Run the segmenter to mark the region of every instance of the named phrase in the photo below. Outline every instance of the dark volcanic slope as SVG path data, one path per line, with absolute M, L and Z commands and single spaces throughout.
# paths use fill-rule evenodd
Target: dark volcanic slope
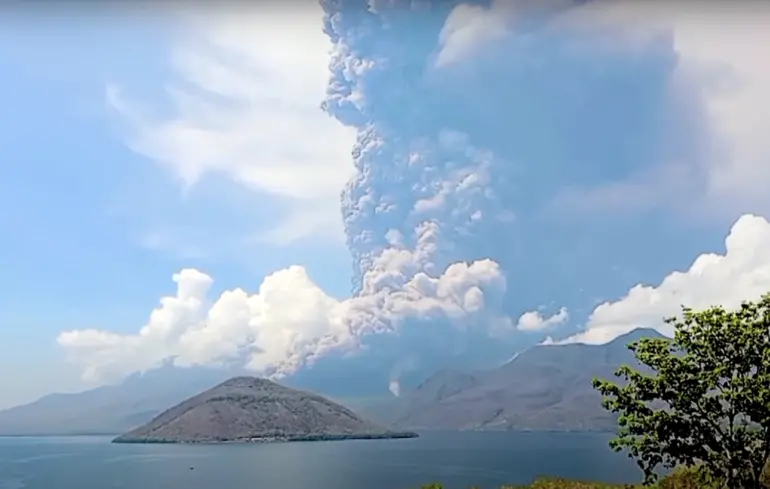
M 384 438 L 414 436 L 414 434 L 392 432 L 360 417 L 347 408 L 312 393 L 288 388 L 267 380 L 249 377 L 236 377 L 193 397 L 162 413 L 150 422 L 115 439 L 114 442 L 212 442 L 235 441 L 337 439 L 346 438 Z
M 605 345 L 572 344 L 535 347 L 522 353 L 508 363 L 494 370 L 469 373 L 443 371 L 426 380 L 422 385 L 402 398 L 370 410 L 374 417 L 390 425 L 404 429 L 453 430 L 538 430 L 570 431 L 575 430 L 611 430 L 617 427 L 616 416 L 601 408 L 601 397 L 592 387 L 591 382 L 594 377 L 613 379 L 615 370 L 622 364 L 636 365 L 635 358 L 625 345 L 643 337 L 660 338 L 655 330 L 638 329 Z

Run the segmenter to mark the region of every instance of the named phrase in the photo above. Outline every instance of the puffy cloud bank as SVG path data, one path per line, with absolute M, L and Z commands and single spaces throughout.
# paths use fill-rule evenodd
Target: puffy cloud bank
M 446 320 L 453 328 L 485 327 L 492 334 L 505 332 L 509 325 L 504 317 L 490 316 L 485 309 L 489 301 L 498 300 L 506 285 L 498 266 L 490 260 L 453 264 L 435 278 L 422 272 L 414 254 L 405 250 L 391 249 L 377 257 L 364 279 L 362 293 L 350 299 L 339 301 L 327 295 L 308 276 L 304 268 L 295 266 L 277 272 L 265 278 L 257 292 L 250 294 L 241 289 L 228 290 L 212 303 L 206 298 L 213 278 L 194 269 L 186 269 L 172 276 L 178 287 L 174 296 L 163 297 L 147 323 L 134 335 L 123 335 L 92 329 L 63 332 L 57 340 L 78 359 L 85 360 L 85 377 L 94 380 L 118 379 L 129 373 L 149 370 L 160 366 L 170 358 L 176 366 L 227 364 L 234 361 L 245 362 L 248 369 L 270 376 L 284 377 L 334 351 L 348 353 L 364 346 L 362 339 L 371 334 L 398 334 L 403 321 L 411 317 Z
M 400 377 L 418 369 L 428 372 L 447 363 L 495 362 L 507 358 L 537 333 L 559 335 L 596 296 L 615 297 L 635 283 L 653 283 L 712 245 L 714 236 L 691 224 L 691 216 L 734 219 L 742 212 L 770 210 L 770 199 L 758 183 L 767 172 L 768 71 L 752 37 L 767 38 L 757 19 L 768 19 L 766 10 L 734 9 L 729 16 L 708 4 L 699 10 L 623 1 L 475 2 L 411 0 L 323 0 L 324 29 L 333 46 L 324 111 L 357 133 L 352 155 L 354 174 L 342 191 L 342 219 L 353 268 L 351 298 L 337 301 L 316 286 L 302 267 L 291 267 L 266 277 L 255 293 L 232 289 L 211 302 L 206 294 L 212 279 L 199 271 L 185 270 L 176 275 L 177 293 L 165 298 L 137 334 L 122 335 L 96 330 L 62 332 L 59 340 L 92 378 L 113 379 L 172 360 L 177 365 L 244 363 L 257 372 L 278 376 L 307 374 L 308 367 L 336 376 L 343 361 L 349 373 L 379 371 L 372 380 L 398 394 Z M 683 302 L 696 307 L 716 302 L 728 304 L 768 289 L 768 223 L 759 217 L 744 216 L 733 226 L 724 256 L 703 254 L 686 273 L 673 273 L 657 287 L 636 286 L 620 301 L 603 303 L 588 315 L 585 331 L 567 341 L 604 342 L 637 325 L 657 326 Z M 217 77 L 215 86 L 230 87 L 245 97 L 249 87 Z M 550 316 L 535 309 L 544 302 L 565 305 Z M 238 167 L 242 180 L 252 174 L 246 162 Z
M 529 311 L 522 314 L 517 323 L 517 328 L 522 331 L 529 331 L 533 332 L 538 331 L 542 331 L 553 327 L 557 325 L 562 324 L 568 320 L 569 316 L 567 309 L 563 307 L 556 314 L 550 317 L 546 317 L 539 311 Z
M 718 304 L 728 308 L 736 308 L 745 300 L 756 300 L 763 294 L 770 292 L 770 224 L 765 218 L 752 215 L 743 215 L 733 226 L 724 243 L 725 254 L 708 253 L 698 256 L 687 270 L 672 272 L 657 286 L 637 285 L 618 301 L 601 303 L 591 314 L 584 331 L 569 338 L 563 342 L 573 343 L 603 344 L 638 327 L 651 327 L 668 336 L 674 334 L 669 325 L 663 323 L 664 318 L 678 315 L 683 305 L 696 309 L 702 309 Z

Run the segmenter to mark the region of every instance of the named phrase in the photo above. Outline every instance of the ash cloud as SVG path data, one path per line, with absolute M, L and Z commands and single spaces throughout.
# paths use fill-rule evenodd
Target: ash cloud
M 352 153 L 355 173 L 342 192 L 341 211 L 353 268 L 352 298 L 339 301 L 323 293 L 300 266 L 280 271 L 266 278 L 257 292 L 228 291 L 208 308 L 205 295 L 212 278 L 191 269 L 179 273 L 177 295 L 167 297 L 138 335 L 122 336 L 89 329 L 63 333 L 58 340 L 86 362 L 90 374 L 148 370 L 172 357 L 177 365 L 208 364 L 239 359 L 256 371 L 290 378 L 292 383 L 342 395 L 395 391 L 416 383 L 440 367 L 491 367 L 537 341 L 533 331 L 559 336 L 588 314 L 598 298 L 612 297 L 640 282 L 654 282 L 707 248 L 720 245 L 722 231 L 685 223 L 679 204 L 699 196 L 706 184 L 702 175 L 705 129 L 701 101 L 682 88 L 681 61 L 673 30 L 657 26 L 623 29 L 623 22 L 586 22 L 593 7 L 607 2 L 492 2 L 323 0 L 324 30 L 334 46 L 324 111 L 358 133 Z
M 433 261 L 424 266 L 439 269 L 454 261 L 490 258 L 499 263 L 509 283 L 503 303 L 506 314 L 516 317 L 556 298 L 570 309 L 578 309 L 597 296 L 608 296 L 638 280 L 653 279 L 694 254 L 699 241 L 717 242 L 718 235 L 685 227 L 655 202 L 628 220 L 628 214 L 603 211 L 587 215 L 574 211 L 597 198 L 591 189 L 612 185 L 665 166 L 675 159 L 688 165 L 697 153 L 692 141 L 701 129 L 678 108 L 686 102 L 674 97 L 670 84 L 678 62 L 671 37 L 662 32 L 625 49 L 613 30 L 576 28 L 569 18 L 584 2 L 512 2 L 324 1 L 325 29 L 335 45 L 331 65 L 332 77 L 324 107 L 328 113 L 359 132 L 353 153 L 357 173 L 343 192 L 342 208 L 348 245 L 353 258 L 353 290 L 357 293 L 374 256 L 391 246 L 394 235 L 409 248 L 420 238 L 420 226 L 427 220 L 435 230 Z M 643 238 L 650 234 L 667 237 L 654 244 Z M 616 211 L 623 203 L 604 205 Z M 630 190 L 620 197 L 634 198 Z

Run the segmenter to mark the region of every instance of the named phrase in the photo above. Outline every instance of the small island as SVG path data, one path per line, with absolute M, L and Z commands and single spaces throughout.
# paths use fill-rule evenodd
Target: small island
M 365 439 L 412 438 L 419 436 L 413 432 L 391 431 L 359 416 L 349 409 L 316 394 L 289 388 L 268 380 L 254 377 L 237 377 L 226 381 L 165 411 L 148 423 L 115 438 L 113 443 L 255 443 Z

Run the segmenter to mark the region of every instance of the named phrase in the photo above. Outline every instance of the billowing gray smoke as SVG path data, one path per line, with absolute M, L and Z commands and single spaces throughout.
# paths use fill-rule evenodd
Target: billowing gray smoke
M 342 193 L 342 214 L 353 263 L 353 296 L 339 299 L 326 293 L 300 264 L 268 274 L 256 290 L 230 289 L 211 301 L 212 276 L 190 267 L 172 276 L 176 286 L 138 331 L 126 334 L 98 329 L 63 331 L 57 339 L 91 380 L 114 380 L 167 363 L 179 366 L 232 364 L 337 396 L 400 391 L 400 382 L 414 383 L 442 367 L 490 366 L 545 338 L 571 336 L 598 300 L 616 299 L 638 282 L 657 283 L 673 269 L 681 269 L 705 248 L 721 246 L 721 226 L 712 227 L 710 237 L 668 211 L 692 209 L 724 191 L 711 177 L 742 168 L 755 181 L 763 162 L 757 156 L 703 169 L 723 158 L 729 145 L 718 134 L 761 134 L 736 107 L 761 115 L 751 100 L 763 98 L 766 76 L 732 43 L 725 53 L 709 40 L 722 17 L 701 30 L 682 17 L 676 28 L 661 20 L 663 11 L 641 12 L 629 2 L 606 0 L 492 0 L 484 2 L 377 0 L 324 1 L 325 30 L 334 45 L 324 110 L 358 133 L 352 152 L 356 173 Z M 591 317 L 594 341 L 646 320 L 645 302 L 661 303 L 651 288 L 647 295 L 635 294 L 635 315 L 622 306 L 596 308 L 602 318 Z M 754 81 L 748 96 L 732 96 L 702 63 L 714 49 L 725 59 L 738 59 Z M 235 146 L 206 164 L 218 168 L 252 168 L 241 144 L 251 145 L 250 127 L 235 109 L 232 122 L 234 137 L 210 136 L 210 142 L 229 141 Z M 210 128 L 208 110 L 199 121 L 180 123 L 176 118 L 143 128 L 159 162 L 166 157 L 166 142 L 186 142 L 187 127 Z M 195 63 L 187 78 L 206 95 L 236 92 L 251 104 L 250 85 L 210 79 L 209 64 Z M 347 165 L 347 158 L 320 149 L 327 137 L 316 133 L 312 139 L 318 161 Z M 739 155 L 762 154 L 762 144 L 743 141 Z M 216 43 L 231 44 L 229 21 L 224 23 Z M 317 190 L 308 177 L 296 194 L 305 197 Z M 188 168 L 190 151 L 185 144 L 177 162 Z M 732 241 L 760 248 L 764 241 L 736 239 Z M 719 108 L 732 123 L 714 124 Z M 306 136 L 304 126 L 297 124 L 292 138 Z M 247 182 L 262 180 L 261 173 L 248 172 Z M 248 39 L 253 26 L 247 20 L 243 33 Z M 335 179 L 319 196 L 340 184 Z M 747 236 L 756 225 L 742 225 Z M 231 73 L 240 81 L 240 68 Z
M 496 198 L 489 181 L 478 182 L 482 195 L 472 195 L 475 207 L 461 197 L 452 199 L 464 176 L 473 175 L 476 168 L 487 171 L 492 163 L 490 155 L 474 150 L 463 133 L 452 133 L 431 123 L 430 109 L 425 107 L 425 67 L 452 2 L 442 2 L 443 14 L 437 15 L 427 3 L 413 9 L 410 2 L 383 2 L 374 9 L 371 2 L 323 2 L 326 13 L 325 28 L 337 48 L 330 66 L 333 74 L 324 108 L 339 121 L 359 128 L 358 140 L 353 152 L 357 175 L 343 192 L 342 207 L 348 245 L 353 257 L 353 287 L 355 294 L 361 291 L 363 275 L 370 266 L 372 258 L 390 245 L 392 239 L 402 239 L 407 246 L 415 246 L 415 227 L 428 219 L 437 224 L 442 234 L 435 266 L 441 269 L 450 261 L 467 258 L 448 248 L 458 240 L 446 234 L 472 233 L 484 220 L 473 217 L 474 208 L 488 207 L 480 199 L 491 200 Z M 438 187 L 455 184 L 440 195 L 444 201 L 434 202 L 432 209 L 418 206 L 417 202 L 435 195 Z M 455 178 L 455 182 L 445 182 L 444 177 Z
M 631 223 L 606 214 L 593 220 L 573 210 L 564 188 L 578 196 L 585 186 L 610 184 L 675 156 L 687 160 L 689 147 L 660 147 L 666 131 L 686 134 L 697 129 L 670 104 L 668 88 L 676 59 L 670 39 L 663 35 L 631 50 L 611 50 L 611 32 L 553 29 L 555 17 L 573 7 L 572 2 L 558 1 L 527 5 L 523 2 L 490 2 L 324 0 L 325 30 L 335 45 L 325 111 L 359 132 L 353 154 L 357 173 L 342 194 L 342 208 L 348 244 L 353 257 L 353 290 L 359 294 L 375 256 L 393 245 L 430 250 L 430 259 L 423 262 L 426 273 L 437 274 L 452 262 L 490 258 L 501 265 L 509 280 L 503 307 L 512 318 L 541 305 L 565 305 L 579 312 L 590 308 L 594 300 L 664 272 L 691 250 L 698 236 L 676 228 L 653 207 Z M 514 353 L 517 341 L 509 342 L 495 354 L 487 348 L 483 358 L 495 361 Z M 636 245 L 642 232 L 669 237 L 643 249 Z M 657 258 L 659 249 L 679 240 L 680 247 L 663 260 Z M 430 367 L 443 363 L 438 353 Z M 518 348 L 527 343 L 519 337 Z

